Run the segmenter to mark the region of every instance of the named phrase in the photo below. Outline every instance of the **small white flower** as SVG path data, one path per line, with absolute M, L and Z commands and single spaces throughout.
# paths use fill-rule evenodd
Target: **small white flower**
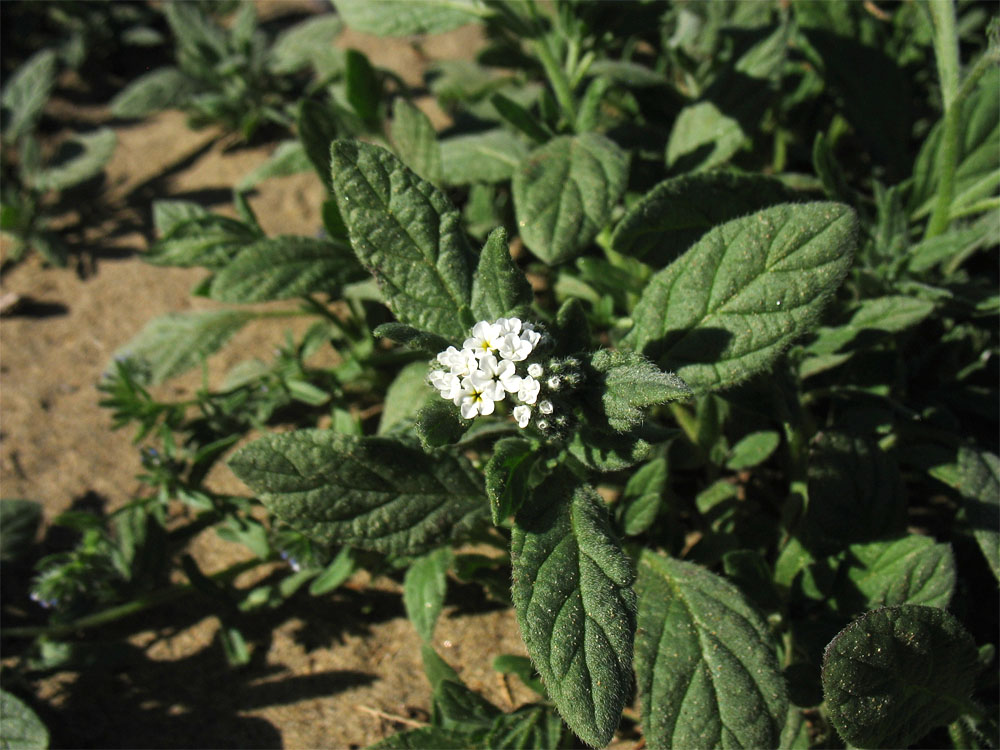
M 480 414 L 485 416 L 493 413 L 495 409 L 494 402 L 503 398 L 503 390 L 495 380 L 481 377 L 481 371 L 464 379 L 460 393 L 454 398 L 454 402 L 459 406 L 462 417 L 466 419 L 471 419 Z
M 492 324 L 486 321 L 480 321 L 474 326 L 471 337 L 467 338 L 463 344 L 463 349 L 470 349 L 474 351 L 476 356 L 480 358 L 488 354 L 492 354 L 498 348 L 502 334 L 501 327 L 496 324 Z
M 491 354 L 487 354 L 480 359 L 480 368 L 478 372 L 498 383 L 500 387 L 498 400 L 502 400 L 504 392 L 517 393 L 521 387 L 522 378 L 516 374 L 515 365 L 510 360 L 498 360 Z
M 512 410 L 512 414 L 520 428 L 525 428 L 529 423 L 531 415 L 531 410 L 530 406 L 524 405 L 519 405 Z
M 513 362 L 522 361 L 528 357 L 532 350 L 532 345 L 527 341 L 519 337 L 513 333 L 506 333 L 499 342 L 498 351 L 499 355 L 504 359 Z
M 521 327 L 520 337 L 524 340 L 530 343 L 532 347 L 536 346 L 542 337 L 540 333 L 536 331 L 530 323 L 524 323 Z
M 517 396 L 520 401 L 526 404 L 534 404 L 538 396 L 541 387 L 539 382 L 529 375 L 521 379 L 520 388 L 518 389 Z
M 558 376 L 552 376 L 547 380 L 546 384 L 547 388 L 553 391 L 557 391 L 560 389 L 562 382 L 561 378 Z
M 540 378 L 543 374 L 544 371 L 542 367 L 539 363 L 533 363 L 527 367 L 528 375 L 536 379 Z
M 434 370 L 429 374 L 428 379 L 432 386 L 436 388 L 442 397 L 452 401 L 461 390 L 461 380 L 459 375 L 441 370 Z
M 512 334 L 516 335 L 519 334 L 522 328 L 522 323 L 520 319 L 516 318 L 501 318 L 494 322 L 498 327 L 499 325 L 502 335 Z
M 542 400 L 544 401 L 539 402 L 538 407 L 539 411 L 543 414 L 548 415 L 553 412 L 553 405 L 551 401 L 547 400 Z
M 470 375 L 478 368 L 478 363 L 474 352 L 470 349 L 463 349 L 460 351 L 453 346 L 449 346 L 447 350 L 438 354 L 437 357 L 438 362 L 447 367 L 451 373 L 463 377 Z

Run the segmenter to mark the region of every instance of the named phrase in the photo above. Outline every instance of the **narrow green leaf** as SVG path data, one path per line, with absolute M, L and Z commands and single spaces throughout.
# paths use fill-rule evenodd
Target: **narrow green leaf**
M 310 596 L 320 596 L 334 590 L 351 577 L 358 567 L 353 550 L 349 547 L 343 547 L 329 564 L 312 582 L 309 589 Z
M 200 214 L 192 210 L 192 218 L 182 219 L 180 213 L 186 209 L 170 209 L 170 217 L 162 216 L 160 220 L 170 225 L 169 231 L 151 246 L 143 256 L 143 260 L 154 265 L 189 267 L 200 266 L 211 269 L 223 268 L 247 245 L 261 238 L 260 233 L 254 228 L 238 220 L 205 212 Z
M 768 459 L 780 443 L 780 436 L 777 432 L 764 430 L 752 433 L 741 439 L 731 450 L 726 463 L 726 468 L 737 471 L 759 465 Z
M 18 698 L 5 690 L 0 690 L 0 746 L 5 750 L 44 750 L 49 747 L 49 732 L 44 724 L 30 707 Z
M 580 253 L 610 220 L 612 211 L 624 193 L 628 178 L 629 155 L 606 137 L 592 132 L 579 135 L 557 137 L 530 153 L 513 175 L 512 190 L 521 237 L 536 256 L 551 265 L 565 261 Z
M 479 133 L 455 136 L 440 141 L 443 175 L 444 182 L 450 185 L 459 185 L 502 182 L 511 178 L 518 166 L 528 153 L 528 149 L 521 140 L 506 130 L 498 129 Z
M 570 476 L 556 474 L 540 486 L 516 517 L 512 535 L 513 597 L 518 623 L 529 653 L 562 717 L 582 740 L 598 748 L 610 743 L 630 689 L 635 597 L 631 585 L 634 575 L 628 558 L 612 534 L 601 498 L 590 486 L 576 485 Z
M 35 173 L 31 181 L 37 190 L 64 190 L 80 183 L 100 173 L 111 158 L 117 144 L 117 137 L 111 128 L 102 128 L 93 132 L 76 134 L 61 144 L 49 167 Z
M 355 112 L 368 127 L 374 128 L 379 120 L 379 107 L 382 91 L 382 85 L 378 75 L 365 54 L 355 49 L 348 49 L 345 58 L 345 75 L 346 99 Z
M 150 383 L 154 384 L 166 381 L 200 364 L 202 360 L 222 347 L 239 329 L 256 316 L 253 312 L 238 310 L 212 310 L 194 312 L 172 313 L 153 319 L 134 337 L 116 352 L 116 358 L 126 358 L 142 361 L 147 370 Z
M 300 297 L 315 293 L 324 293 L 335 299 L 344 284 L 363 278 L 365 274 L 348 246 L 344 244 L 298 236 L 281 236 L 259 240 L 243 248 L 236 257 L 216 274 L 209 289 L 209 297 L 220 301 L 238 303 L 251 303 Z
M 373 332 L 375 336 L 386 338 L 413 349 L 423 351 L 430 355 L 434 355 L 445 350 L 449 344 L 447 340 L 435 334 L 428 333 L 404 324 L 396 323 L 386 323 L 377 327 Z
M 343 30 L 343 21 L 336 15 L 327 13 L 309 18 L 281 32 L 267 51 L 267 61 L 269 69 L 274 73 L 281 75 L 293 73 L 310 65 L 318 67 L 324 77 L 334 73 L 342 62 L 343 53 L 334 46 L 334 40 Z
M 4 109 L 2 127 L 4 141 L 13 143 L 34 129 L 55 84 L 58 60 L 56 52 L 51 49 L 44 49 L 36 53 L 18 68 L 7 80 L 0 95 L 0 106 Z
M 330 166 L 330 154 L 331 144 L 338 137 L 339 121 L 331 107 L 332 106 L 304 98 L 299 105 L 296 124 L 298 135 L 306 154 L 329 192 L 333 190 Z
M 631 467 L 647 458 L 652 448 L 649 442 L 633 434 L 615 434 L 583 428 L 573 436 L 567 447 L 571 455 L 589 468 L 599 472 L 617 471 Z
M 41 504 L 32 500 L 7 498 L 0 501 L 0 560 L 13 561 L 27 554 L 34 543 L 43 514 Z
M 239 450 L 229 461 L 230 469 L 258 495 L 270 511 L 290 525 L 322 541 L 393 554 L 419 554 L 440 544 L 462 538 L 488 519 L 481 479 L 464 458 L 439 451 L 432 458 L 410 445 L 382 438 L 362 438 L 320 430 L 302 430 L 294 432 L 268 435 Z
M 533 299 L 533 292 L 524 274 L 510 256 L 506 230 L 502 227 L 497 227 L 490 234 L 480 255 L 478 266 L 472 283 L 471 302 L 472 311 L 477 320 L 494 320 L 504 317 L 523 317 L 529 312 Z
M 672 370 L 697 393 L 728 387 L 766 368 L 791 341 L 809 329 L 849 268 L 856 242 L 857 222 L 854 212 L 846 206 L 831 203 L 781 204 L 714 228 L 672 264 L 652 277 L 633 312 L 634 327 L 621 343 L 643 353 L 660 364 L 664 370 Z
M 349 27 L 359 31 L 380 36 L 408 36 L 418 34 L 436 34 L 446 32 L 466 24 L 479 21 L 484 10 L 478 0 L 423 0 L 417 3 L 410 0 L 383 0 L 375 4 L 368 0 L 335 0 L 335 7 Z
M 906 604 L 947 607 L 954 591 L 956 578 L 955 562 L 950 545 L 936 544 L 929 536 L 909 535 L 896 540 L 850 545 L 849 550 L 847 579 L 861 597 L 854 606 L 859 610 L 868 610 L 883 606 L 894 606 Z
M 406 99 L 400 98 L 394 103 L 393 118 L 390 128 L 390 137 L 401 160 L 423 179 L 436 184 L 442 182 L 442 162 L 441 151 L 433 125 L 427 115 L 411 104 Z
M 451 563 L 452 555 L 450 548 L 441 547 L 417 559 L 410 565 L 404 578 L 403 591 L 403 598 L 408 617 L 423 640 L 428 643 L 432 641 L 434 627 L 443 607 L 447 586 L 447 570 Z
M 313 166 L 304 147 L 299 140 L 282 141 L 268 159 L 242 178 L 235 188 L 239 192 L 246 192 L 268 178 L 286 176 L 308 172 Z
M 209 211 L 198 203 L 182 200 L 158 200 L 153 202 L 152 210 L 153 214 L 153 223 L 158 236 L 162 238 L 170 233 L 174 229 L 188 220 L 204 217 L 210 215 Z
M 897 333 L 917 324 L 933 312 L 935 304 L 928 300 L 898 295 L 890 295 L 864 300 L 848 323 L 833 327 L 822 327 L 816 330 L 816 340 L 807 345 L 807 351 L 816 354 L 827 354 L 842 350 L 846 346 L 853 342 L 866 331 L 872 332 Z
M 665 266 L 716 225 L 771 206 L 796 200 L 796 193 L 777 180 L 763 175 L 718 171 L 681 176 L 663 181 L 647 193 L 627 211 L 612 235 L 612 248 L 617 252 L 646 260 L 658 267 Z
M 473 322 L 470 311 L 472 254 L 462 230 L 460 214 L 441 191 L 420 178 L 386 150 L 360 142 L 339 140 L 332 144 L 333 187 L 341 213 L 349 230 L 351 243 L 360 260 L 375 276 L 390 308 L 401 322 L 452 340 L 463 340 Z
M 624 350 L 600 350 L 591 356 L 589 364 L 597 377 L 588 378 L 588 384 L 592 382 L 595 394 L 600 397 L 599 416 L 615 432 L 625 432 L 639 425 L 645 417 L 644 408 L 691 396 L 691 390 L 681 379 L 672 373 L 665 372 L 636 352 Z M 591 400 L 592 407 L 597 405 Z
M 641 719 L 644 735 L 649 746 L 668 748 L 776 747 L 787 713 L 787 694 L 767 625 L 733 585 L 705 569 L 691 563 L 663 557 L 647 550 L 641 556 L 637 586 L 639 601 L 638 630 L 636 640 L 636 673 L 642 708 Z
M 162 67 L 145 74 L 132 81 L 112 99 L 110 106 L 112 114 L 117 118 L 136 119 L 143 118 L 157 111 L 181 106 L 197 91 L 197 84 L 193 79 L 176 67 Z
M 536 450 L 530 441 L 519 438 L 503 438 L 495 444 L 493 455 L 487 463 L 485 469 L 486 492 L 490 502 L 493 525 L 499 525 L 510 515 L 517 512 L 529 494 L 528 480 L 537 455 Z
M 977 651 L 971 636 L 953 616 L 940 608 L 907 605 L 877 609 L 867 613 L 842 630 L 828 646 L 824 655 L 822 679 L 828 717 L 841 736 L 853 746 L 868 748 L 902 748 L 914 744 L 932 729 L 956 719 L 966 710 L 977 672 Z
M 534 117 L 527 109 L 498 91 L 490 98 L 490 102 L 505 120 L 530 138 L 537 144 L 543 144 L 551 140 L 553 134 Z
M 625 534 L 631 536 L 640 534 L 647 530 L 654 522 L 662 501 L 662 495 L 666 484 L 668 468 L 666 458 L 655 458 L 638 469 L 629 479 L 624 489 L 622 499 L 625 509 L 623 515 L 623 529 Z
M 520 708 L 509 714 L 503 714 L 495 718 L 491 728 L 484 740 L 485 747 L 497 750 L 554 750 L 558 748 L 570 747 L 569 737 L 559 716 L 549 706 L 529 705 Z

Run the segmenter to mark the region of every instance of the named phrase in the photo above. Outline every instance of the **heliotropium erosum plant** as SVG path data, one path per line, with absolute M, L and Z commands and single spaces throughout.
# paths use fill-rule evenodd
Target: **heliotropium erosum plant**
M 769 367 L 779 353 L 810 326 L 847 272 L 857 240 L 857 220 L 848 206 L 827 202 L 780 204 L 718 225 L 649 280 L 635 307 L 630 330 L 611 348 L 590 335 L 578 302 L 570 300 L 552 314 L 536 304 L 527 278 L 511 257 L 504 228 L 493 230 L 478 254 L 462 229 L 461 216 L 443 192 L 381 147 L 340 139 L 331 146 L 333 194 L 358 259 L 373 275 L 398 322 L 382 325 L 376 333 L 427 353 L 430 364 L 425 381 L 433 396 L 408 428 L 380 436 L 355 436 L 314 429 L 268 435 L 241 449 L 229 464 L 278 518 L 318 539 L 399 557 L 434 560 L 437 551 L 499 535 L 510 540 L 513 604 L 528 653 L 547 694 L 573 733 L 595 748 L 609 744 L 637 678 L 649 744 L 681 719 L 696 705 L 717 728 L 701 736 L 748 746 L 777 746 L 788 712 L 788 697 L 766 624 L 733 586 L 704 569 L 645 550 L 626 550 L 597 488 L 603 476 L 642 464 L 676 433 L 661 405 L 742 381 Z M 695 671 L 688 700 L 673 687 L 687 668 Z M 459 724 L 468 731 L 462 742 L 476 745 L 488 728 Z M 662 646 L 665 631 L 679 631 L 694 641 Z M 434 728 L 419 735 L 432 744 Z

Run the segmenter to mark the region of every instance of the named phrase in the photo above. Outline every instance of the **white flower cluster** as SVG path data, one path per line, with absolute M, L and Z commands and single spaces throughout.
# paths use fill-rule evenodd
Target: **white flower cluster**
M 452 346 L 437 355 L 438 362 L 446 368 L 432 371 L 428 379 L 444 399 L 452 400 L 459 407 L 463 418 L 471 419 L 479 415 L 491 415 L 494 411 L 496 402 L 504 400 L 509 393 L 520 403 L 511 410 L 513 416 L 522 429 L 528 425 L 541 388 L 542 366 L 536 362 L 528 365 L 523 374 L 518 372 L 518 365 L 527 359 L 543 336 L 529 323 L 523 323 L 517 318 L 501 318 L 493 322 L 481 321 L 476 324 L 460 350 Z M 541 414 L 549 414 L 553 410 L 550 401 L 542 401 L 536 405 Z

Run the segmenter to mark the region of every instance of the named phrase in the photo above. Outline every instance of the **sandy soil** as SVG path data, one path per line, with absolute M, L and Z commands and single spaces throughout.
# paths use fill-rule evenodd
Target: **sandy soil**
M 109 652 L 85 672 L 58 674 L 42 683 L 39 697 L 52 708 L 41 710 L 58 747 L 260 747 L 323 748 L 364 746 L 405 726 L 390 716 L 418 722 L 427 718 L 429 691 L 420 662 L 419 638 L 404 616 L 399 587 L 394 581 L 359 579 L 324 599 L 298 598 L 279 610 L 239 621 L 253 648 L 253 662 L 241 671 L 228 668 L 216 637 L 220 622 L 211 602 L 191 597 L 176 607 L 153 611 L 108 633 Z M 45 268 L 35 256 L 3 275 L 2 288 L 23 298 L 19 311 L 1 320 L 0 463 L 3 496 L 41 500 L 49 519 L 84 497 L 114 508 L 141 493 L 139 455 L 129 430 L 109 431 L 110 414 L 98 406 L 97 383 L 113 352 L 157 315 L 215 305 L 188 295 L 203 271 L 150 267 L 140 257 L 152 235 L 150 202 L 166 197 L 198 200 L 214 211 L 231 212 L 229 187 L 267 158 L 274 145 L 226 150 L 213 131 L 190 131 L 180 113 L 170 111 L 140 123 L 116 127 L 120 142 L 93 211 L 98 221 L 82 237 L 89 261 L 83 270 Z M 453 589 L 434 644 L 468 684 L 507 710 L 531 696 L 520 685 L 505 685 L 489 667 L 496 654 L 524 652 L 511 611 L 492 607 L 467 590 Z M 264 182 L 250 200 L 266 232 L 313 235 L 317 229 L 323 190 L 315 176 L 303 175 Z M 387 40 L 346 32 L 338 44 L 363 50 L 377 66 L 395 69 L 409 83 L 418 84 L 427 59 L 465 57 L 478 41 L 474 30 L 463 29 L 424 41 L 419 51 L 406 40 Z M 210 363 L 215 374 L 252 352 L 266 353 L 282 338 L 283 324 L 252 326 Z M 204 570 L 214 571 L 243 558 L 247 552 L 208 533 L 194 541 L 194 555 Z M 439 126 L 447 119 L 430 101 L 423 102 Z M 100 121 L 108 115 L 101 108 L 79 113 Z M 239 490 L 235 478 L 220 476 L 217 480 Z M 166 388 L 184 389 L 184 380 Z

